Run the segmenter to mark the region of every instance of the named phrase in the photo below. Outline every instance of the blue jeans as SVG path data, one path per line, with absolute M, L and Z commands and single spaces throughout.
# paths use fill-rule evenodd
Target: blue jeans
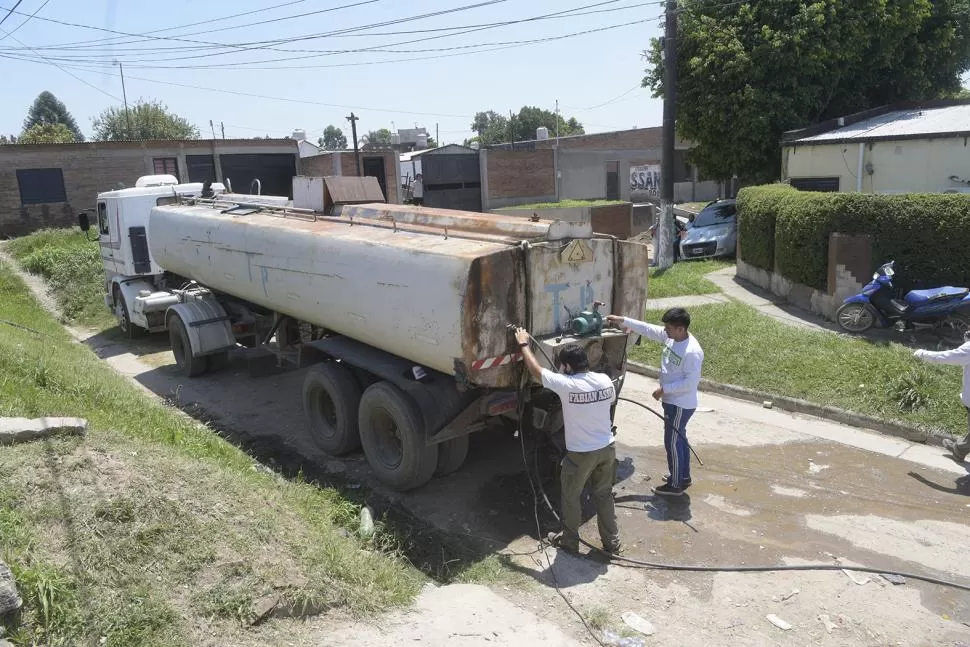
M 690 480 L 690 453 L 687 440 L 687 424 L 696 409 L 686 409 L 667 403 L 662 404 L 665 417 L 665 426 L 664 441 L 670 478 L 668 482 L 670 486 L 677 488 L 683 488 L 686 481 Z

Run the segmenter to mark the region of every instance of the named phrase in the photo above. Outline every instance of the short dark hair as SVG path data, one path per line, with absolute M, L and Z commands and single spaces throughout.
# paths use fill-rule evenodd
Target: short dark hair
M 585 350 L 579 346 L 574 344 L 570 344 L 563 348 L 559 355 L 560 364 L 568 364 L 574 372 L 583 372 L 588 370 L 589 366 L 588 357 Z
M 689 328 L 691 320 L 689 313 L 683 308 L 676 307 L 667 310 L 662 317 L 662 323 L 669 323 L 675 326 L 681 326 L 686 329 Z

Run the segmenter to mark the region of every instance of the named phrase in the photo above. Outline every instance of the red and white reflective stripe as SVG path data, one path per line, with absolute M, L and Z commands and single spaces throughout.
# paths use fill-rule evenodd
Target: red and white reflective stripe
M 514 362 L 518 362 L 522 360 L 522 356 L 519 352 L 514 354 L 508 354 L 495 357 L 477 360 L 472 363 L 472 370 L 477 371 L 508 365 Z

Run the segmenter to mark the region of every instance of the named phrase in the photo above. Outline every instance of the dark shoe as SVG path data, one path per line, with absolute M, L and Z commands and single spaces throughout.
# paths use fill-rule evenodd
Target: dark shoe
M 944 439 L 942 443 L 944 448 L 949 451 L 957 462 L 963 462 L 967 456 L 966 452 L 959 450 L 955 441 L 951 439 Z
M 669 483 L 652 489 L 654 494 L 664 496 L 681 496 L 685 493 L 685 488 L 678 488 L 671 486 Z
M 692 479 L 688 478 L 683 483 L 684 489 L 689 488 L 692 483 Z M 670 475 L 668 474 L 664 476 L 663 475 L 662 479 L 664 483 L 669 483 Z
M 624 550 L 623 546 L 619 541 L 614 544 L 604 544 L 603 551 L 610 555 L 617 556 L 622 554 Z
M 553 547 L 573 555 L 579 555 L 579 549 L 578 542 L 574 543 L 564 540 L 564 536 L 562 532 L 550 532 L 547 536 L 547 540 Z

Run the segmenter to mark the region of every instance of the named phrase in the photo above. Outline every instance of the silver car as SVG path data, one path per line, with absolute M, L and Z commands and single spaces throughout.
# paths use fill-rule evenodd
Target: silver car
M 737 235 L 736 201 L 732 199 L 721 199 L 708 204 L 695 216 L 680 243 L 681 258 L 685 260 L 690 259 L 732 256 L 736 253 Z

